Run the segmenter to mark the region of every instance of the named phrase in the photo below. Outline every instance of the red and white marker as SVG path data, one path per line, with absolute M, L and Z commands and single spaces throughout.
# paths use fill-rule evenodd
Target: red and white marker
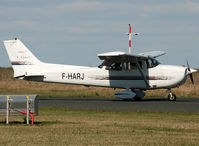
M 131 30 L 131 25 L 129 23 L 129 34 L 128 32 L 129 38 L 129 55 L 131 52 L 131 39 L 132 39 L 131 35 L 133 34 L 134 35 L 138 35 L 140 33 L 132 33 Z
M 131 52 L 131 25 L 129 23 L 129 55 Z

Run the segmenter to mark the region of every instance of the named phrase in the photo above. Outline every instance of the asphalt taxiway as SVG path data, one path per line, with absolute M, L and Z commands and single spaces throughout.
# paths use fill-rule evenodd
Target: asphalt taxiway
M 124 101 L 113 98 L 43 98 L 39 97 L 39 106 L 42 107 L 55 107 L 71 109 L 86 110 L 90 110 L 111 111 L 136 111 L 157 112 L 186 112 L 199 113 L 199 98 L 178 98 L 177 100 L 172 102 L 167 100 L 166 98 L 145 98 L 141 101 Z

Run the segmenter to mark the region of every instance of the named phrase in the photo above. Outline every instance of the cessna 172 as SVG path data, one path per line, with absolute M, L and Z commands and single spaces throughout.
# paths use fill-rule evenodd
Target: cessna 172
M 96 86 L 118 88 L 122 88 L 127 90 L 115 93 L 115 97 L 125 100 L 128 99 L 142 99 L 145 95 L 145 90 L 164 89 L 168 89 L 169 93 L 168 98 L 171 102 L 172 101 L 176 100 L 176 95 L 171 92 L 171 88 L 177 87 L 185 83 L 188 75 L 190 75 L 193 84 L 193 80 L 192 73 L 197 71 L 189 68 L 188 61 L 187 63 L 187 67 L 183 66 L 163 65 L 159 63 L 156 59 L 158 57 L 165 54 L 164 52 L 160 51 L 154 51 L 145 53 L 137 54 L 130 54 L 131 46 L 131 35 L 137 35 L 137 33 L 131 33 L 131 27 L 129 23 L 129 53 L 121 52 L 111 52 L 102 54 L 98 54 L 98 57 L 103 60 L 102 64 L 97 67 L 75 66 L 71 65 L 67 65 L 51 64 L 42 62 L 37 59 L 31 52 L 19 39 L 9 40 L 3 41 L 6 49 L 14 71 L 14 77 L 20 79 L 35 81 L 48 82 L 63 83 L 72 84 L 76 84 L 88 86 Z

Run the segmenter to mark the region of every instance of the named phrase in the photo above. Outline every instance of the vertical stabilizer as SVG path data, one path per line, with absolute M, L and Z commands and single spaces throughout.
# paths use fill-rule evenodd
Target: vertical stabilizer
M 14 77 L 17 77 L 24 76 L 26 71 L 26 66 L 30 66 L 37 65 L 41 63 L 31 52 L 19 39 L 14 39 L 16 40 L 9 40 L 3 41 L 4 44 L 10 60 L 14 71 Z

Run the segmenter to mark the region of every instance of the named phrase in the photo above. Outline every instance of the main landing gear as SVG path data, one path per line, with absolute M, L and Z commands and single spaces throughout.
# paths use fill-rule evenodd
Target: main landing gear
M 175 101 L 176 99 L 176 95 L 170 91 L 172 90 L 170 89 L 168 89 L 169 95 L 168 96 L 168 100 L 171 101 Z

